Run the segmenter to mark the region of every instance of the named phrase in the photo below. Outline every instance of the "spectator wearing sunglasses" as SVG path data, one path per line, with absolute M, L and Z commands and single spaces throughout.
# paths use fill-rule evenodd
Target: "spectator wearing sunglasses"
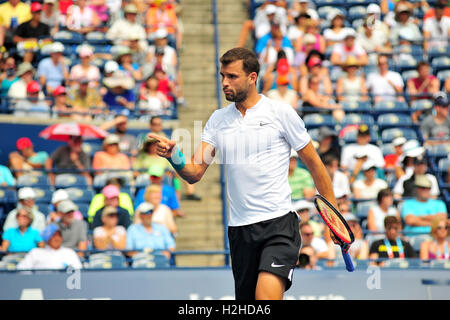
M 448 235 L 449 223 L 447 219 L 443 218 L 438 218 L 433 220 L 431 226 L 431 234 L 432 240 L 422 242 L 420 249 L 420 260 L 437 259 L 443 259 L 447 260 L 450 259 L 450 245 L 448 239 L 447 241 Z

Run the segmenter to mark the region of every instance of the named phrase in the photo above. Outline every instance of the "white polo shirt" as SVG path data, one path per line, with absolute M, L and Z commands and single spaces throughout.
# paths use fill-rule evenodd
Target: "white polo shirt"
M 289 160 L 291 149 L 298 151 L 307 145 L 311 139 L 305 128 L 304 123 L 292 106 L 276 101 L 260 95 L 261 98 L 256 105 L 247 110 L 244 118 L 233 103 L 222 109 L 215 111 L 207 122 L 202 135 L 202 140 L 215 147 L 219 159 L 225 166 L 227 185 L 227 193 L 230 209 L 229 226 L 239 226 L 251 224 L 279 217 L 293 210 L 291 199 L 291 191 L 288 181 Z

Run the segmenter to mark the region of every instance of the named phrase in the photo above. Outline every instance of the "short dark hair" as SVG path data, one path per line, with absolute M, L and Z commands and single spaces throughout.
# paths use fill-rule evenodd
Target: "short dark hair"
M 258 75 L 260 70 L 260 65 L 257 57 L 254 52 L 245 48 L 238 47 L 229 50 L 220 58 L 220 62 L 225 66 L 233 62 L 241 60 L 243 61 L 243 69 L 247 75 L 254 72 Z
M 159 116 L 153 116 L 150 118 L 150 122 L 148 123 L 152 124 L 153 122 L 153 120 L 158 119 L 163 119 Z
M 384 220 L 384 225 L 387 230 L 387 227 L 395 224 L 399 224 L 400 222 L 396 216 L 386 216 Z
M 322 159 L 323 164 L 327 166 L 327 165 L 331 165 L 335 160 L 339 161 L 339 159 L 335 154 L 331 154 L 331 153 L 323 156 Z
M 385 189 L 380 190 L 377 195 L 377 201 L 380 205 L 382 199 L 387 196 L 392 196 L 392 192 L 389 188 L 385 188 Z
M 417 70 L 423 66 L 429 66 L 429 63 L 426 61 L 420 61 L 417 65 Z

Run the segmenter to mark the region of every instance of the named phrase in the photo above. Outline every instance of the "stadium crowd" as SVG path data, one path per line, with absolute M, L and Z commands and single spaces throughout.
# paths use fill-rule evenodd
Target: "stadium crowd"
M 317 149 L 332 179 L 334 190 L 340 209 L 357 238 L 349 251 L 355 259 L 401 258 L 449 259 L 449 243 L 438 226 L 448 230 L 450 223 L 448 219 L 450 170 L 450 121 L 449 110 L 450 74 L 449 47 L 450 29 L 450 8 L 447 0 L 425 1 L 391 1 L 297 0 L 289 1 L 270 0 L 266 1 L 249 1 L 251 18 L 243 23 L 237 46 L 245 46 L 250 38 L 261 65 L 259 84 L 261 93 L 291 105 L 301 115 Z M 302 237 L 299 265 L 303 268 L 317 268 L 316 262 L 322 259 L 334 259 L 339 253 L 310 201 L 315 192 L 311 176 L 293 151 L 289 171 L 289 177 L 294 205 L 302 220 L 299 227 Z M 434 249 L 427 251 L 429 244 Z
M 106 261 L 115 266 L 123 266 L 122 254 L 86 258 L 86 250 L 114 250 L 123 252 L 138 266 L 171 259 L 177 233 L 176 218 L 184 215 L 180 207 L 180 182 L 167 160 L 156 156 L 155 145 L 146 140 L 146 135 L 135 136 L 127 131 L 128 120 L 149 121 L 149 131 L 163 135 L 162 119 L 176 118 L 176 107 L 184 102 L 182 77 L 177 54 L 182 48 L 182 24 L 179 18 L 180 3 L 169 0 L 127 1 L 49 0 L 28 2 L 9 0 L 0 5 L 1 83 L 0 88 L 1 112 L 21 116 L 87 121 L 94 119 L 104 120 L 100 129 L 112 131 L 98 148 L 87 150 L 82 136 L 71 135 L 65 144 L 51 153 L 34 149 L 33 137 L 22 137 L 15 142 L 17 150 L 9 153 L 9 162 L 0 165 L 1 198 L 16 197 L 17 201 L 1 207 L 2 240 L 0 252 L 28 252 L 17 268 L 60 268 L 67 265 L 101 267 Z M 261 0 L 250 20 L 244 22 L 238 46 L 244 46 L 250 36 L 261 65 L 259 84 L 261 93 L 292 105 L 303 119 L 332 180 L 339 208 L 356 236 L 350 251 L 352 257 L 359 260 L 391 258 L 449 259 L 448 216 L 450 200 L 450 124 L 448 95 L 450 90 L 449 61 L 450 12 L 447 0 L 425 1 L 347 1 Z M 299 226 L 303 244 L 299 254 L 299 268 L 319 269 L 318 261 L 338 262 L 339 253 L 310 200 L 316 194 L 312 178 L 294 152 L 291 157 L 288 175 L 294 207 L 302 220 Z M 156 260 L 145 255 L 147 249 L 157 253 Z M 200 200 L 193 192 L 186 199 Z

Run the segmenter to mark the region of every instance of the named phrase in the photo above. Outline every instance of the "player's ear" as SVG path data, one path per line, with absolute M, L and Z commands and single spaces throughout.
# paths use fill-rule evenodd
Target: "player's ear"
M 248 75 L 250 82 L 250 84 L 255 84 L 257 80 L 258 76 L 256 72 L 252 72 Z

